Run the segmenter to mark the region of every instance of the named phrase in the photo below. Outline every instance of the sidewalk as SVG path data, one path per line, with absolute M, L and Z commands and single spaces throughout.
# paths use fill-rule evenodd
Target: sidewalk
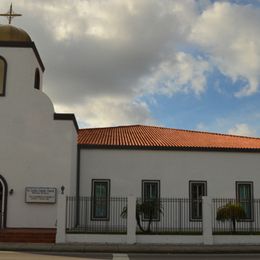
M 174 245 L 166 244 L 162 245 L 156 244 L 157 245 L 145 244 L 126 245 L 120 244 L 84 244 L 80 243 L 52 244 L 42 244 L 20 243 L 0 243 L 0 251 L 34 251 L 41 252 L 39 251 L 52 252 L 88 252 L 111 253 L 168 253 L 185 254 L 194 253 L 203 254 L 216 253 L 214 254 L 223 253 L 228 253 L 232 254 L 237 253 L 260 253 L 260 245 L 216 245 L 212 246 L 198 245 Z

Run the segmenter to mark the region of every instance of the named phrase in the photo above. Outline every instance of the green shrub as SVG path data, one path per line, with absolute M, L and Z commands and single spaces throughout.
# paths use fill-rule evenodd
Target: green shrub
M 155 216 L 158 214 L 162 214 L 163 213 L 161 204 L 159 199 L 156 199 L 152 200 L 148 200 L 140 202 L 137 201 L 136 204 L 136 221 L 139 228 L 142 232 L 146 233 L 150 233 L 151 231 L 151 225 L 154 220 L 155 220 Z M 148 223 L 146 229 L 143 225 L 141 220 L 144 215 L 148 218 L 146 219 Z M 126 218 L 127 216 L 127 207 L 128 206 L 124 207 L 122 212 L 121 213 L 121 217 Z
M 246 217 L 246 214 L 244 210 L 239 203 L 232 203 L 230 202 L 228 203 L 222 207 L 218 208 L 217 212 L 217 216 L 216 219 L 221 221 L 225 221 L 228 220 L 232 221 L 233 227 L 233 232 L 236 232 L 236 221 L 238 221 Z

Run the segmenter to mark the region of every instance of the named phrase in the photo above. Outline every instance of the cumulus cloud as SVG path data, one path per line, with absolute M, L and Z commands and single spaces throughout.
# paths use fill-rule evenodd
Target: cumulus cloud
M 190 36 L 190 40 L 198 44 L 205 51 L 209 54 L 213 62 L 220 70 L 224 74 L 230 77 L 235 81 L 242 79 L 248 82 L 241 90 L 237 91 L 236 96 L 239 97 L 251 95 L 259 91 L 260 75 L 259 73 L 260 69 L 260 10 L 249 5 L 244 6 L 228 3 L 224 3 L 216 2 L 203 12 L 194 25 Z
M 177 45 L 183 42 L 189 32 L 191 26 L 196 17 L 196 6 L 193 0 L 177 1 L 167 1 L 163 2 L 156 0 L 127 1 L 115 0 L 106 1 L 102 0 L 96 1 L 63 0 L 59 1 L 20 0 L 15 3 L 16 8 L 27 13 L 27 21 L 24 27 L 32 31 L 31 35 L 37 40 L 37 46 L 42 47 L 47 70 L 46 75 L 46 91 L 58 102 L 70 103 L 83 102 L 82 97 L 89 96 L 112 95 L 135 95 L 134 90 L 140 78 L 148 73 L 151 67 L 155 66 L 172 53 Z M 35 19 L 36 25 L 32 23 Z
M 141 83 L 144 93 L 149 92 L 153 94 L 160 94 L 164 95 L 171 96 L 179 92 L 187 93 L 192 92 L 199 95 L 205 91 L 207 82 L 206 78 L 206 74 L 210 71 L 211 67 L 209 63 L 200 57 L 195 58 L 189 54 L 182 52 L 177 52 L 175 56 L 159 64 L 158 67 L 154 68 L 152 73 Z
M 234 118 L 220 118 L 208 123 L 201 122 L 197 124 L 196 129 L 196 130 L 201 131 L 211 132 L 215 132 L 227 134 L 243 136 L 256 137 L 258 132 L 258 127 L 252 126 L 251 123 L 236 123 Z
M 206 123 L 200 122 L 199 122 L 196 127 L 196 130 L 201 131 L 208 131 L 207 125 L 204 124 Z
M 238 135 L 245 136 L 256 136 L 256 132 L 255 129 L 251 128 L 249 125 L 242 123 L 238 124 L 237 124 L 232 128 L 228 130 L 228 134 Z
M 83 125 L 95 126 L 106 125 L 114 125 L 128 123 L 148 123 L 153 121 L 151 113 L 147 104 L 140 101 L 140 97 L 153 94 L 171 96 L 177 93 L 192 94 L 198 96 L 207 90 L 207 74 L 211 72 L 212 66 L 217 66 L 222 73 L 230 77 L 235 81 L 242 78 L 247 84 L 235 95 L 243 96 L 255 93 L 259 87 L 260 54 L 259 29 L 260 18 L 259 11 L 248 5 L 244 6 L 217 2 L 213 4 L 211 0 L 123 0 L 13 0 L 14 11 L 23 13 L 23 17 L 14 20 L 14 24 L 26 30 L 35 42 L 46 67 L 44 79 L 44 90 L 54 102 L 57 111 L 74 112 L 80 119 Z M 4 12 L 11 3 L 7 0 L 1 0 L 0 9 Z M 196 54 L 197 47 L 202 55 Z
M 68 107 L 64 105 L 55 104 L 56 111 L 70 112 L 72 108 L 78 116 L 80 123 L 82 127 L 100 127 L 120 125 L 139 124 L 155 124 L 154 120 L 151 118 L 149 109 L 147 105 L 143 102 L 137 101 L 138 100 L 133 101 L 123 98 L 106 97 L 102 97 L 98 99 L 86 99 L 83 104 L 77 104 Z
M 14 0 L 13 4 L 15 11 L 23 13 L 23 17 L 14 22 L 30 33 L 38 48 L 46 66 L 46 70 L 44 82 L 44 89 L 56 104 L 65 107 L 70 107 L 73 112 L 83 114 L 74 110 L 75 106 L 88 109 L 98 116 L 102 115 L 102 107 L 98 106 L 101 112 L 97 114 L 97 106 L 87 106 L 86 100 L 103 100 L 107 97 L 113 97 L 114 102 L 113 107 L 117 109 L 118 117 L 112 118 L 109 122 L 115 124 L 127 121 L 132 122 L 134 118 L 128 110 L 136 111 L 137 105 L 136 100 L 140 94 L 137 90 L 140 79 L 149 74 L 152 68 L 157 66 L 173 53 L 178 45 L 182 45 L 190 31 L 190 29 L 198 14 L 198 8 L 194 0 L 173 1 L 143 0 L 138 1 L 128 0 L 123 1 L 119 0 L 62 0 L 58 1 L 50 0 L 45 1 L 37 0 Z M 9 6 L 8 0 L 2 0 L 0 4 L 1 11 Z M 92 125 L 98 121 L 88 116 L 86 120 Z M 128 100 L 122 103 L 123 110 L 117 100 Z M 148 121 L 150 118 L 149 112 L 145 112 Z M 103 103 L 111 105 L 112 101 Z M 105 120 L 100 119 L 99 124 Z M 141 121 L 136 117 L 136 122 Z

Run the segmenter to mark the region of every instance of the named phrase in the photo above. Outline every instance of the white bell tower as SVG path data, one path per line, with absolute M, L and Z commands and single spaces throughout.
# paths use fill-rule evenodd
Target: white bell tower
M 57 208 L 56 200 L 52 203 L 31 203 L 25 200 L 27 188 L 44 188 L 56 191 L 56 195 L 60 191 L 60 187 L 64 186 L 68 194 L 75 194 L 76 190 L 77 138 L 78 128 L 74 114 L 56 114 L 51 100 L 42 90 L 42 81 L 44 66 L 34 43 L 25 31 L 10 24 L 12 17 L 17 16 L 13 13 L 11 5 L 9 13 L 1 15 L 8 17 L 9 25 L 0 25 L 0 152 L 0 229 L 5 227 L 26 228 L 55 228 Z
M 12 26 L 11 22 L 14 17 L 21 16 L 21 14 L 17 14 L 13 12 L 12 3 L 10 9 L 6 14 L 0 14 L 0 16 L 4 16 L 8 18 L 9 25 L 0 25 L 0 50 L 1 48 L 0 57 L 0 96 L 9 96 L 9 94 L 13 97 L 18 94 L 20 95 L 34 89 L 42 90 L 42 75 L 44 71 L 44 66 L 34 43 L 31 39 L 27 32 L 19 28 Z
M 35 45 L 31 40 L 30 36 L 24 31 L 11 25 L 0 25 L 0 91 L 0 95 L 5 96 L 14 95 L 18 94 L 17 91 L 21 94 L 35 89 L 42 90 L 42 77 L 44 70 L 44 66 Z

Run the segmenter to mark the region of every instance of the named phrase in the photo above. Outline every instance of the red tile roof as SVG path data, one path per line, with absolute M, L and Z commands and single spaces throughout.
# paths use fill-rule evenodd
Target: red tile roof
M 80 129 L 78 135 L 78 144 L 93 147 L 121 148 L 152 149 L 195 149 L 230 150 L 256 150 L 260 152 L 260 138 L 256 138 L 239 136 L 204 132 L 158 127 L 154 126 L 131 125 L 129 126 L 124 126 L 101 128 Z

